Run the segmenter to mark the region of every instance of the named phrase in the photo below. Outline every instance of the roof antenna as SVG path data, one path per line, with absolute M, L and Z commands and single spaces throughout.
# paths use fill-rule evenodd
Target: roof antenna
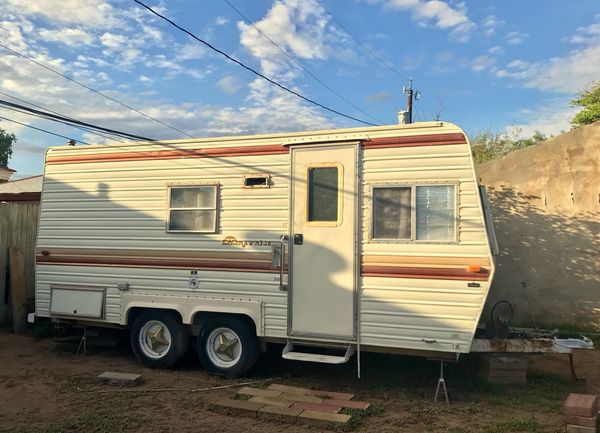
M 74 139 L 70 139 L 67 143 L 67 145 L 71 146 L 75 146 L 76 145 L 76 141 Z

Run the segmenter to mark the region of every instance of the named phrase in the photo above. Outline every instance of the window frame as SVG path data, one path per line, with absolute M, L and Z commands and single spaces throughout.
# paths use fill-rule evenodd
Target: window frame
M 304 174 L 305 194 L 305 201 L 304 205 L 305 209 L 304 221 L 305 225 L 316 227 L 337 227 L 342 225 L 343 221 L 343 204 L 344 168 L 342 164 L 338 162 L 327 162 L 323 163 L 311 163 L 306 165 Z M 314 169 L 317 168 L 338 168 L 338 196 L 337 221 L 309 221 L 309 200 L 310 199 L 309 176 L 310 169 Z
M 398 244 L 459 244 L 459 221 L 460 217 L 459 213 L 460 183 L 455 181 L 437 181 L 435 182 L 383 182 L 370 184 L 369 193 L 370 191 L 370 204 L 369 215 L 370 219 L 369 226 L 369 243 L 375 243 Z M 420 240 L 416 239 L 416 187 L 426 187 L 427 186 L 454 186 L 454 237 L 449 240 Z M 377 188 L 407 188 L 411 187 L 411 214 L 410 218 L 411 224 L 411 235 L 410 239 L 381 238 L 374 238 L 374 227 L 375 223 L 374 212 L 375 208 L 374 203 L 374 194 L 373 190 Z
M 218 233 L 219 222 L 220 196 L 220 182 L 213 182 L 180 183 L 171 183 L 167 184 L 166 211 L 166 223 L 165 228 L 167 233 L 199 233 L 214 234 Z M 170 229 L 171 217 L 171 210 L 209 210 L 214 211 L 214 224 L 212 229 L 204 230 L 184 230 Z M 201 207 L 179 208 L 171 208 L 171 195 L 173 188 L 188 189 L 199 187 L 214 187 L 214 201 L 212 207 Z

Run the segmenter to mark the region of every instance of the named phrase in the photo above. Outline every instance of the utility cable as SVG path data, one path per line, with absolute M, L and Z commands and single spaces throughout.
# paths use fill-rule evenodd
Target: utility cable
M 334 17 L 323 4 L 320 0 L 315 0 L 319 5 L 332 20 L 350 37 L 361 47 L 376 60 L 388 69 L 404 79 L 410 80 L 411 78 L 401 73 L 378 56 L 370 49 L 349 31 L 342 23 Z
M 128 105 L 110 96 L 80 82 L 58 71 L 10 48 L 0 42 L 0 47 L 1 47 L 16 55 L 29 61 L 43 68 L 68 80 L 90 91 L 99 95 L 120 105 L 145 117 L 175 131 L 185 135 L 190 138 L 197 138 L 190 134 L 151 116 Z
M 58 115 L 43 111 L 6 101 L 0 99 L 0 105 L 9 108 L 14 108 L 48 118 L 48 120 L 53 120 L 53 119 L 71 124 L 79 125 L 91 128 L 129 138 L 147 141 L 157 141 L 143 136 L 131 134 L 108 128 L 103 127 L 89 123 L 70 118 L 60 115 Z
M 111 140 L 123 143 L 122 136 L 111 136 L 107 135 L 97 132 L 91 128 L 80 126 L 74 125 L 65 121 L 55 120 L 54 121 L 68 125 L 89 133 Z M 0 90 L 0 95 L 6 96 L 16 100 L 32 106 L 49 112 L 55 114 L 62 116 L 62 114 L 53 110 L 41 106 L 34 103 L 6 93 L 1 91 Z M 17 111 L 21 113 L 27 114 L 48 120 L 52 120 L 44 115 L 40 115 L 15 109 Z M 70 117 L 64 116 L 70 119 L 77 120 Z
M 138 4 L 143 7 L 156 16 L 162 19 L 199 42 L 250 72 L 281 89 L 305 101 L 321 108 L 335 114 L 357 122 L 372 126 L 377 126 L 377 125 L 357 118 L 346 114 L 326 106 L 295 91 L 283 85 L 248 66 L 207 42 L 203 40 L 188 30 L 180 26 L 170 19 L 155 11 L 150 7 L 138 0 L 133 0 Z
M 327 89 L 351 106 L 377 122 L 384 123 L 384 122 L 376 118 L 353 103 L 320 79 L 300 62 L 292 56 L 284 49 L 280 46 L 270 37 L 259 28 L 248 18 L 228 0 L 224 0 L 247 24 L 251 26 L 267 39 L 282 53 L 291 61 Z
M 81 140 L 77 140 L 71 137 L 66 136 L 59 134 L 40 128 L 30 125 L 17 121 L 1 116 L 0 115 L 0 119 L 4 120 L 21 125 L 22 126 L 30 128 L 39 131 L 52 135 L 70 140 L 71 140 L 84 144 L 89 145 L 91 144 Z

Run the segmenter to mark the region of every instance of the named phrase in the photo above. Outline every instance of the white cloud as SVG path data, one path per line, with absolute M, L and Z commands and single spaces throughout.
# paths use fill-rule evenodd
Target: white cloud
M 505 51 L 503 47 L 496 45 L 498 46 L 494 46 L 488 49 L 488 53 L 492 55 L 500 55 L 504 53 Z
M 229 23 L 230 21 L 229 19 L 219 16 L 215 19 L 215 25 L 219 26 L 223 26 Z
M 39 30 L 39 36 L 45 40 L 45 41 L 62 43 L 68 46 L 73 47 L 92 44 L 94 40 L 94 36 L 86 31 L 80 28 L 44 29 Z
M 181 46 L 177 53 L 177 58 L 181 60 L 186 60 L 199 59 L 203 57 L 206 53 L 206 49 L 202 46 L 197 43 L 189 43 Z
M 493 68 L 496 63 L 496 59 L 492 57 L 485 55 L 477 57 L 471 62 L 471 69 L 476 72 L 479 72 Z
M 506 36 L 507 43 L 512 44 L 510 45 L 515 45 L 523 43 L 525 39 L 529 37 L 529 34 L 524 32 L 518 31 L 511 31 L 513 32 L 509 32 Z
M 437 28 L 451 30 L 450 36 L 452 40 L 463 43 L 469 41 L 472 31 L 476 28 L 476 24 L 469 19 L 466 7 L 464 3 L 459 3 L 454 7 L 444 1 L 438 0 L 366 0 L 372 3 L 382 3 L 385 7 L 393 9 L 410 11 L 413 20 L 417 21 L 422 26 L 426 26 L 432 21 Z
M 525 62 L 519 59 L 515 60 L 496 72 L 496 76 L 517 80 L 525 87 L 551 92 L 576 93 L 591 82 L 598 80 L 600 68 L 600 28 L 596 29 L 595 24 L 600 21 L 600 17 L 596 17 L 596 22 L 590 26 L 578 29 L 577 34 L 586 33 L 588 37 L 584 45 L 578 43 L 578 47 L 565 56 L 552 58 L 535 62 Z
M 567 131 L 571 129 L 570 121 L 576 112 L 572 108 L 565 109 L 568 105 L 568 100 L 561 98 L 548 100 L 545 104 L 532 108 L 521 109 L 517 112 L 518 116 L 513 125 L 507 127 L 507 132 L 511 132 L 516 128 L 520 130 L 522 137 L 531 137 L 536 131 L 540 131 L 548 136 L 553 135 L 558 135 L 563 131 Z M 524 122 L 523 119 L 529 119 Z
M 495 15 L 487 15 L 484 19 L 481 25 L 483 29 L 484 36 L 490 37 L 496 34 L 498 28 L 502 27 L 505 23 L 505 21 L 500 20 L 499 21 Z
M 118 12 L 108 2 L 93 0 L 62 0 L 58 1 L 52 0 L 3 0 L 5 10 L 19 14 L 25 14 L 35 16 L 41 16 L 56 23 L 82 25 L 95 28 L 111 28 L 123 24 Z
M 119 49 L 126 45 L 127 39 L 124 35 L 120 34 L 116 34 L 108 32 L 105 32 L 100 38 L 102 44 L 106 47 L 112 49 Z
M 225 93 L 231 95 L 235 94 L 241 89 L 242 85 L 241 81 L 237 77 L 229 75 L 224 76 L 224 77 L 217 81 L 217 86 Z

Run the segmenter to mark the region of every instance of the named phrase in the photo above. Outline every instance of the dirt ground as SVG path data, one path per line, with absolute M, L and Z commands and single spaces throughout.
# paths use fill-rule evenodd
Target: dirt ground
M 448 432 L 454 433 L 551 432 L 566 432 L 560 405 L 569 392 L 600 393 L 600 351 L 578 351 L 574 356 L 576 370 L 582 381 L 576 382 L 569 377 L 568 359 L 565 355 L 537 356 L 532 359 L 528 384 L 523 386 L 490 385 L 475 378 L 469 357 L 447 368 L 445 376 L 453 404 L 432 403 L 440 364 L 416 358 L 369 354 L 362 356 L 362 379 L 356 379 L 356 363 L 334 366 L 286 361 L 280 358 L 280 347 L 274 347 L 260 358 L 257 366 L 249 377 L 234 380 L 216 377 L 203 371 L 192 352 L 176 370 L 153 370 L 142 367 L 125 343 L 113 348 L 91 348 L 85 357 L 74 353 L 74 344 L 58 344 L 52 338 L 37 340 L 0 331 L 0 432 L 93 432 L 97 433 L 144 432 L 300 432 L 321 431 L 322 427 L 289 424 L 276 420 L 262 420 L 239 416 L 229 416 L 209 411 L 210 401 L 233 395 L 235 388 L 205 392 L 127 392 L 132 389 L 180 388 L 202 388 L 264 378 L 279 377 L 277 383 L 354 393 L 358 399 L 370 402 L 373 409 L 343 429 L 358 432 Z M 146 380 L 144 384 L 134 388 L 100 383 L 96 376 L 105 371 L 140 373 Z

